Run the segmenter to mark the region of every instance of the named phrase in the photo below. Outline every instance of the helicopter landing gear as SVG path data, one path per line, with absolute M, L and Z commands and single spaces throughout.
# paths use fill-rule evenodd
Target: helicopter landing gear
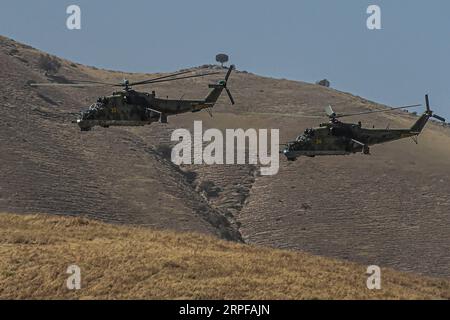
M 165 124 L 167 124 L 167 115 L 165 114 L 161 114 L 160 117 L 160 123 Z
M 363 150 L 363 154 L 368 155 L 370 155 L 370 149 L 368 145 L 364 145 Z

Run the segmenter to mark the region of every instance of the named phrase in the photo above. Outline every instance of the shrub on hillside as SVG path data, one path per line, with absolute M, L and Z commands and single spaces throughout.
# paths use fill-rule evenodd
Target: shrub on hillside
M 161 156 L 165 159 L 170 160 L 171 158 L 171 154 L 172 148 L 168 145 L 163 144 L 155 147 L 155 151 Z
M 57 73 L 61 66 L 61 64 L 57 58 L 53 56 L 47 54 L 45 55 L 41 55 L 38 61 L 38 66 L 43 70 L 49 73 Z
M 322 80 L 318 81 L 317 80 L 316 84 L 322 86 L 327 87 L 327 88 L 331 86 L 329 85 L 331 85 L 329 80 L 325 79 Z
M 208 198 L 214 197 L 218 197 L 220 193 L 222 190 L 211 181 L 203 181 L 198 185 L 197 190 L 202 193 L 205 193 Z

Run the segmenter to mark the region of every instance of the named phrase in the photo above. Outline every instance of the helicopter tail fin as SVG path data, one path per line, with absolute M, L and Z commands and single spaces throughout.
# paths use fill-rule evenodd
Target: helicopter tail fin
M 430 118 L 434 118 L 440 121 L 445 122 L 445 118 L 439 116 L 434 114 L 430 107 L 429 97 L 428 93 L 425 97 L 426 103 L 426 110 L 422 115 L 411 128 L 411 132 L 415 133 L 420 134 L 429 120 Z
M 426 111 L 416 122 L 411 128 L 411 132 L 418 134 L 420 134 L 424 128 L 428 121 L 430 117 L 428 113 Z
M 213 89 L 208 95 L 205 99 L 205 102 L 214 104 L 217 101 L 221 94 L 224 89 L 225 89 L 230 100 L 232 105 L 236 104 L 235 103 L 235 102 L 231 94 L 231 93 L 227 87 L 227 82 L 229 77 L 231 73 L 234 68 L 234 65 L 231 65 L 229 68 L 224 80 L 222 80 L 215 84 L 211 84 L 210 83 L 209 88 Z

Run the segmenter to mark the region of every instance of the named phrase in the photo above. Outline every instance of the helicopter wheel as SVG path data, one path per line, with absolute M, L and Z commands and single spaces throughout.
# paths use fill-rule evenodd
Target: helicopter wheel
M 167 119 L 167 115 L 163 114 L 161 114 L 160 117 L 160 123 L 165 124 L 169 123 L 168 122 Z
M 292 162 L 296 161 L 296 158 L 287 158 L 288 161 Z
M 363 153 L 366 155 L 370 155 L 370 150 L 369 146 L 365 145 L 363 148 Z

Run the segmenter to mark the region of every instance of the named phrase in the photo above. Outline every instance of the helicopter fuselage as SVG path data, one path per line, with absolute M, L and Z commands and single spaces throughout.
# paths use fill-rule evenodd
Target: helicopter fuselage
M 152 93 L 138 92 L 133 90 L 114 92 L 111 96 L 100 98 L 86 110 L 82 112 L 80 117 L 75 121 L 80 127 L 82 131 L 89 131 L 92 127 L 97 126 L 107 127 L 112 126 L 141 126 L 157 122 L 167 123 L 167 116 L 190 112 L 197 112 L 212 105 L 203 100 L 177 100 L 158 98 Z
M 357 124 L 351 123 L 344 123 L 339 120 L 340 118 L 359 115 L 365 115 L 373 113 L 388 112 L 395 110 L 415 107 L 420 105 L 414 105 L 381 110 L 364 111 L 364 112 L 349 114 L 338 114 L 334 112 L 331 106 L 326 107 L 325 111 L 331 121 L 321 124 L 319 128 L 308 129 L 294 141 L 287 144 L 285 148 L 279 153 L 283 153 L 289 161 L 294 161 L 301 156 L 307 156 L 312 157 L 330 155 L 347 155 L 361 152 L 365 154 L 370 154 L 370 146 L 406 138 L 419 136 L 430 119 L 433 118 L 439 121 L 446 122 L 445 118 L 435 114 L 430 108 L 429 95 L 425 95 L 426 106 L 426 110 L 409 129 L 374 129 L 362 128 L 361 121 Z M 413 140 L 417 143 L 417 139 Z
M 322 124 L 317 128 L 312 128 L 308 129 L 294 141 L 289 143 L 282 152 L 289 160 L 294 160 L 298 157 L 303 156 L 313 157 L 317 156 L 338 155 L 348 155 L 361 152 L 369 155 L 369 146 L 381 143 L 393 141 L 400 139 L 417 135 L 417 133 L 407 129 L 370 129 L 364 128 L 359 124 L 342 123 L 338 121 Z
M 141 126 L 155 122 L 167 123 L 167 117 L 173 115 L 189 112 L 196 112 L 214 107 L 222 92 L 225 90 L 229 98 L 232 105 L 236 104 L 227 86 L 227 82 L 231 74 L 235 67 L 232 64 L 228 69 L 224 79 L 209 85 L 210 91 L 204 99 L 198 100 L 174 99 L 156 97 L 156 93 L 139 92 L 132 89 L 132 86 L 145 85 L 164 82 L 175 81 L 185 79 L 202 77 L 212 75 L 218 73 L 209 73 L 178 77 L 192 71 L 187 70 L 176 73 L 147 80 L 130 83 L 127 79 L 119 84 L 114 84 L 103 82 L 84 80 L 73 81 L 70 83 L 35 83 L 29 84 L 34 87 L 47 86 L 71 86 L 78 87 L 110 85 L 116 87 L 123 87 L 123 91 L 115 92 L 110 96 L 100 98 L 86 110 L 81 112 L 80 117 L 76 120 L 71 122 L 78 124 L 82 131 L 89 131 L 95 126 L 109 127 L 110 126 Z
M 204 109 L 213 108 L 224 89 L 227 93 L 232 105 L 235 103 L 227 86 L 227 82 L 235 65 L 230 65 L 224 79 L 209 85 L 210 91 L 208 95 L 203 99 L 199 100 L 191 100 L 162 98 L 156 97 L 155 92 L 149 93 L 136 91 L 131 89 L 131 85 L 140 85 L 160 82 L 164 82 L 204 76 L 214 74 L 214 73 L 196 75 L 177 78 L 173 78 L 174 76 L 184 74 L 190 71 L 185 71 L 172 75 L 134 83 L 129 83 L 126 79 L 120 86 L 124 87 L 124 91 L 114 92 L 111 96 L 99 98 L 96 103 L 90 106 L 88 110 L 82 112 L 80 118 L 73 122 L 77 123 L 82 131 L 88 131 L 93 127 L 98 125 L 103 127 L 116 126 L 141 126 L 155 122 L 167 123 L 167 116 L 190 112 L 198 112 Z

